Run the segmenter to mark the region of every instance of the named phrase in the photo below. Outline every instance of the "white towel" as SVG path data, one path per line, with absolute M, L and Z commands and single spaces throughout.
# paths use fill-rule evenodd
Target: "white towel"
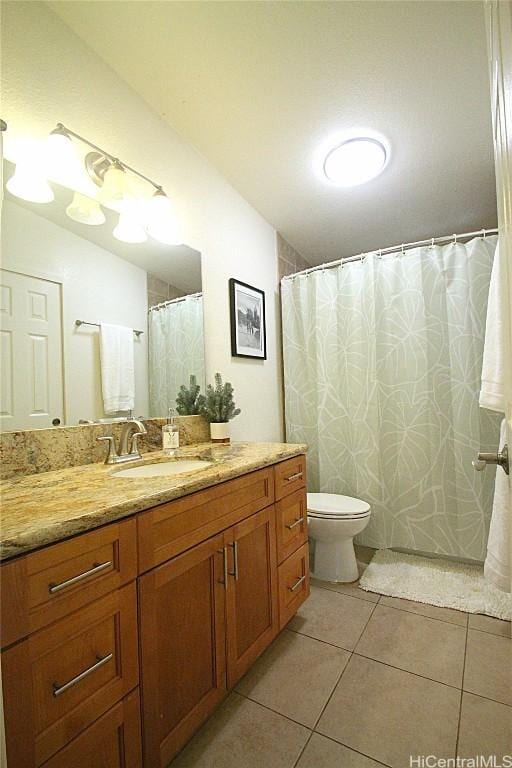
M 508 478 L 504 471 L 498 467 L 496 473 L 493 507 L 490 525 L 487 547 L 487 553 L 484 565 L 484 576 L 499 589 L 506 592 L 511 592 L 510 546 L 511 536 L 511 518 L 512 512 Z M 506 418 L 501 424 L 499 445 L 501 449 L 505 443 L 507 429 Z
M 101 323 L 100 328 L 100 350 L 102 390 L 105 414 L 134 409 L 135 393 L 134 348 L 133 329 L 122 326 Z
M 505 336 L 505 323 L 502 290 L 504 283 L 504 278 L 498 243 L 496 247 L 490 282 L 487 311 L 481 382 L 481 389 L 479 399 L 480 407 L 504 413 L 504 358 Z

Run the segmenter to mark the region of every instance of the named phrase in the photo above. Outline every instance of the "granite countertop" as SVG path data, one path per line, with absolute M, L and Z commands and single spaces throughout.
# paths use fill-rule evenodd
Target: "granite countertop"
M 272 443 L 233 443 L 227 446 L 205 443 L 180 448 L 178 458 L 196 457 L 215 462 L 211 466 L 192 473 L 158 477 L 116 478 L 114 473 L 121 469 L 170 460 L 160 451 L 146 455 L 141 461 L 117 466 L 96 463 L 5 480 L 0 483 L 1 508 L 0 529 L 0 560 L 5 560 L 147 509 L 306 452 L 306 446 L 302 444 Z

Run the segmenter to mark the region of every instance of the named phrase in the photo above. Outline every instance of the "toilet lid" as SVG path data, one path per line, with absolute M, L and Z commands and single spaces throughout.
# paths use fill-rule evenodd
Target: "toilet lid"
M 308 514 L 312 517 L 341 518 L 351 518 L 367 516 L 370 512 L 370 506 L 368 503 L 356 498 L 344 495 L 324 493 L 307 493 L 307 504 Z

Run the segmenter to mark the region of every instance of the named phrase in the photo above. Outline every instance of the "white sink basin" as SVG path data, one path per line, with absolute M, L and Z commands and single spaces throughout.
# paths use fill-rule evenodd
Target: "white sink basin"
M 129 468 L 119 470 L 112 473 L 114 477 L 121 478 L 129 478 L 158 477 L 171 476 L 184 473 L 190 473 L 205 469 L 212 466 L 213 462 L 199 459 L 174 459 L 176 460 L 167 461 Z

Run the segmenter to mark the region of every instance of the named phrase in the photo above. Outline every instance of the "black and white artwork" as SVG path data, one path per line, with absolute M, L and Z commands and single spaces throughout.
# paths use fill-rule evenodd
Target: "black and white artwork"
M 263 291 L 231 278 L 229 282 L 230 290 L 231 332 L 232 356 L 247 357 L 261 359 L 266 359 L 265 295 Z

